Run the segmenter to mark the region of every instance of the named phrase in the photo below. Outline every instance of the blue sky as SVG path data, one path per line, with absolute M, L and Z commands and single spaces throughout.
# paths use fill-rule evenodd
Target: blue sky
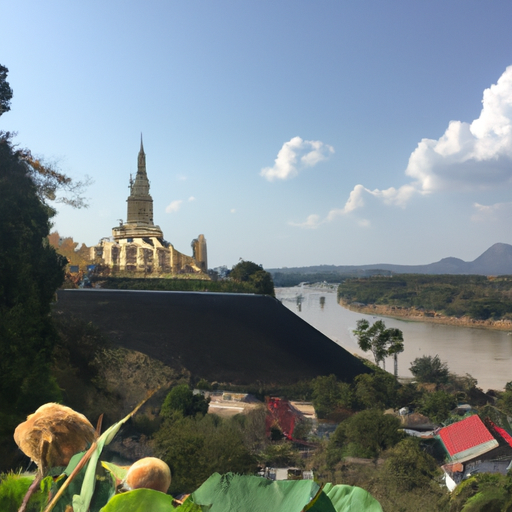
M 135 173 L 141 131 L 143 135 L 156 223 L 177 250 L 191 255 L 190 241 L 202 232 L 208 241 L 209 267 L 236 264 L 241 257 L 269 268 L 320 264 L 429 263 L 452 255 L 470 262 L 495 242 L 512 243 L 512 62 L 512 3 L 505 1 L 367 1 L 363 2 L 319 1 L 109 1 L 21 0 L 3 3 L 0 36 L 0 63 L 10 68 L 8 79 L 14 91 L 11 111 L 0 118 L 0 129 L 16 131 L 18 144 L 58 164 L 62 170 L 78 180 L 88 174 L 95 182 L 87 189 L 90 207 L 79 211 L 60 205 L 54 223 L 60 234 L 92 246 L 126 216 L 129 173 Z

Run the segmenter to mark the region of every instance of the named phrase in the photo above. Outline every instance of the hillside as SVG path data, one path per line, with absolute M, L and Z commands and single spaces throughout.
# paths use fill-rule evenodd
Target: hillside
M 424 314 L 454 318 L 463 318 L 476 321 L 507 321 L 502 326 L 509 329 L 512 318 L 512 277 L 487 277 L 479 275 L 438 275 L 432 276 L 413 274 L 402 274 L 389 277 L 381 276 L 361 279 L 355 278 L 343 280 L 338 289 L 338 297 L 346 305 L 355 304 L 359 307 L 368 305 L 385 307 L 384 314 L 406 316 Z
M 291 274 L 304 275 L 313 275 L 318 274 L 335 276 L 344 275 L 363 276 L 370 275 L 378 270 L 390 273 L 407 274 L 456 274 L 493 275 L 512 275 L 512 245 L 503 243 L 496 243 L 472 262 L 466 262 L 458 258 L 452 257 L 444 258 L 437 262 L 423 265 L 398 265 L 381 263 L 377 264 L 344 266 L 328 265 L 322 265 L 306 267 L 295 267 L 275 269 L 267 269 L 273 276 L 277 286 L 279 286 L 280 274 L 287 277 Z
M 356 375 L 370 371 L 362 362 L 301 319 L 275 299 L 269 296 L 240 294 L 99 290 L 60 290 L 54 311 L 92 322 L 113 342 L 128 349 L 136 350 L 161 361 L 173 369 L 185 368 L 195 376 L 211 381 L 230 382 L 234 384 L 246 384 L 259 382 L 267 384 L 289 384 L 323 375 L 335 374 L 341 380 L 351 382 Z

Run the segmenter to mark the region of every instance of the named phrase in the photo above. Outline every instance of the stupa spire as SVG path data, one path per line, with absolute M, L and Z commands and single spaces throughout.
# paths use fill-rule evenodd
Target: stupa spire
M 142 174 L 147 181 L 146 168 L 146 163 L 145 154 L 143 146 L 143 142 L 142 133 L 141 134 L 141 139 L 140 148 L 138 156 L 138 168 L 137 175 Z M 149 192 L 149 187 L 148 190 Z

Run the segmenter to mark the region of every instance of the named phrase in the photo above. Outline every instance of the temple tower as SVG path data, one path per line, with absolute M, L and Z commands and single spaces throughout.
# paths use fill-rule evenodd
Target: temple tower
M 207 247 L 205 238 L 202 234 L 192 241 L 193 256 L 188 256 L 179 252 L 168 242 L 163 239 L 163 234 L 159 226 L 153 224 L 153 200 L 149 192 L 150 186 L 146 170 L 146 158 L 141 134 L 141 140 L 137 163 L 137 172 L 134 180 L 130 175 L 129 194 L 127 201 L 127 221 L 112 229 L 112 235 L 113 241 L 103 238 L 99 244 L 91 248 L 91 258 L 95 261 L 110 268 L 113 273 L 120 272 L 132 272 L 136 275 L 151 276 L 157 277 L 167 274 L 189 274 L 202 275 L 206 280 L 208 271 L 207 260 Z
M 113 228 L 113 235 L 115 240 L 155 237 L 162 239 L 163 235 L 159 227 L 154 225 L 153 218 L 153 199 L 149 193 L 150 185 L 146 171 L 146 157 L 143 146 L 142 133 L 138 159 L 137 172 L 134 181 L 130 175 L 130 194 L 127 200 L 127 222 L 118 227 Z
M 130 176 L 130 194 L 127 200 L 127 224 L 153 225 L 153 200 L 149 192 L 150 186 L 146 171 L 146 159 L 143 146 L 142 134 L 140 149 L 138 156 L 138 166 L 135 181 Z

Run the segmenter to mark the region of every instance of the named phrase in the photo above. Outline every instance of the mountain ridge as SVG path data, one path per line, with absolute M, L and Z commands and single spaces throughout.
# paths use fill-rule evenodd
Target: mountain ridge
M 467 262 L 455 257 L 447 257 L 433 263 L 422 265 L 407 265 L 385 264 L 381 263 L 365 265 L 320 265 L 304 267 L 291 267 L 267 269 L 273 276 L 278 273 L 287 274 L 310 274 L 322 272 L 330 272 L 340 274 L 349 274 L 380 270 L 395 273 L 440 274 L 465 274 L 488 275 L 512 275 L 512 245 L 504 243 L 495 243 L 472 262 Z

